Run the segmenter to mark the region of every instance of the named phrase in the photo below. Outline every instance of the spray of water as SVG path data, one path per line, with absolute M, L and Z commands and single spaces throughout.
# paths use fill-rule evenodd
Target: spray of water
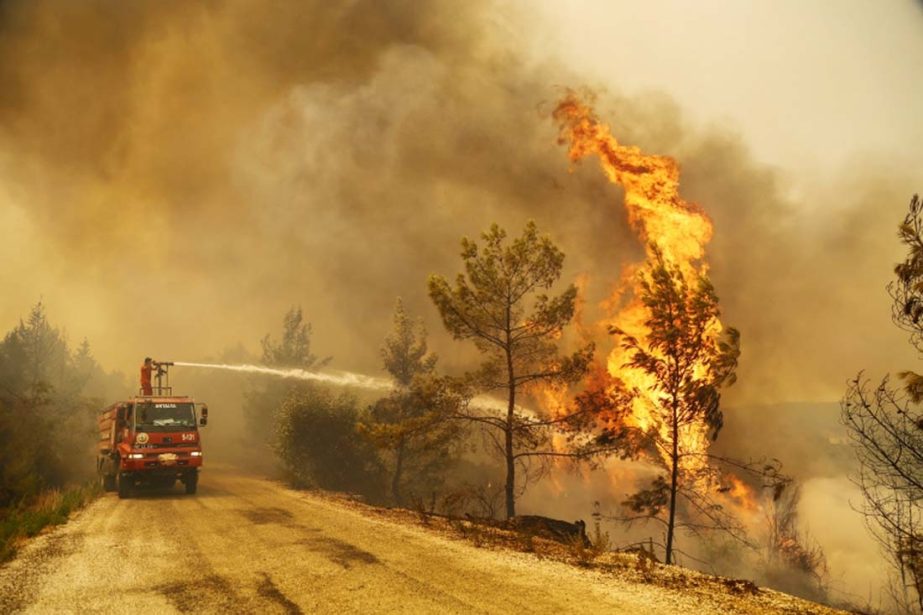
M 346 371 L 327 373 L 314 372 L 301 369 L 283 369 L 245 364 L 238 365 L 182 362 L 174 362 L 174 365 L 188 367 L 214 369 L 237 372 L 266 375 L 290 379 L 308 380 L 343 386 L 348 386 L 374 390 L 391 390 L 393 386 L 390 380 Z
M 244 364 L 238 365 L 184 362 L 172 362 L 176 366 L 222 370 L 242 373 L 259 374 L 284 378 L 315 381 L 342 386 L 349 386 L 373 390 L 387 391 L 394 389 L 393 384 L 391 380 L 345 371 L 326 373 L 314 372 L 296 368 L 290 369 L 284 369 Z M 506 411 L 506 402 L 487 395 L 479 395 L 470 400 L 473 405 L 498 411 Z M 533 415 L 535 413 L 520 406 L 516 407 L 521 411 Z

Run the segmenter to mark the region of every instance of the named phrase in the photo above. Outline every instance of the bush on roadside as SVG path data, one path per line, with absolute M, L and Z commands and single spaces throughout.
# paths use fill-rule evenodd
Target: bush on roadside
M 38 303 L 17 326 L 0 338 L 0 515 L 29 506 L 41 494 L 50 489 L 63 487 L 89 478 L 94 468 L 94 442 L 97 437 L 96 412 L 114 392 L 124 393 L 125 383 L 120 375 L 106 373 L 92 356 L 89 343 L 85 340 L 75 348 L 71 347 L 64 332 L 50 324 L 43 303 Z
M 383 468 L 375 447 L 357 433 L 357 425 L 360 415 L 356 398 L 348 394 L 334 394 L 328 389 L 314 386 L 293 391 L 283 403 L 280 411 L 275 446 L 283 465 L 296 485 L 361 494 L 372 501 L 381 501 L 383 494 Z

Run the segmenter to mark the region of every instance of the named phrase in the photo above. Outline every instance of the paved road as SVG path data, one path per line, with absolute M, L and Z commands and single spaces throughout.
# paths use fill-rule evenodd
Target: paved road
M 711 610 L 691 596 L 626 582 L 520 554 L 490 551 L 428 533 L 422 529 L 373 518 L 333 502 L 284 488 L 273 482 L 235 474 L 232 470 L 209 468 L 202 474 L 198 496 L 186 496 L 177 490 L 121 501 L 109 493 L 65 525 L 32 541 L 15 560 L 0 568 L 0 612 L 55 613 L 169 613 L 174 612 L 223 613 L 628 613 L 707 612 Z

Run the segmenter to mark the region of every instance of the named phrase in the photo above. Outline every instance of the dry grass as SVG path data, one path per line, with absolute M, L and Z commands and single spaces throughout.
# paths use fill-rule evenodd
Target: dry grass
M 50 489 L 39 494 L 31 503 L 3 511 L 3 516 L 0 522 L 0 562 L 6 561 L 14 556 L 19 545 L 26 539 L 36 535 L 47 527 L 65 523 L 68 519 L 71 513 L 82 508 L 98 496 L 100 492 L 98 484 L 94 481 L 64 490 Z

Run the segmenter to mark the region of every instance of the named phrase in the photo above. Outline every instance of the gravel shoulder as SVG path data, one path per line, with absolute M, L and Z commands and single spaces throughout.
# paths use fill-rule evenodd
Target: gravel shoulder
M 752 613 L 834 613 L 831 609 L 765 590 L 746 596 L 704 585 L 643 583 L 615 568 L 585 569 L 554 559 L 493 548 L 480 548 L 414 521 L 413 515 L 385 514 L 375 509 L 325 496 L 291 490 L 273 482 L 236 473 L 232 469 L 210 467 L 203 472 L 197 496 L 183 496 L 180 488 L 121 501 L 109 493 L 76 515 L 70 522 L 36 538 L 23 548 L 15 559 L 0 567 L 0 613 L 106 613 L 139 609 L 152 613 L 563 613 L 647 613 L 682 612 L 707 614 Z

